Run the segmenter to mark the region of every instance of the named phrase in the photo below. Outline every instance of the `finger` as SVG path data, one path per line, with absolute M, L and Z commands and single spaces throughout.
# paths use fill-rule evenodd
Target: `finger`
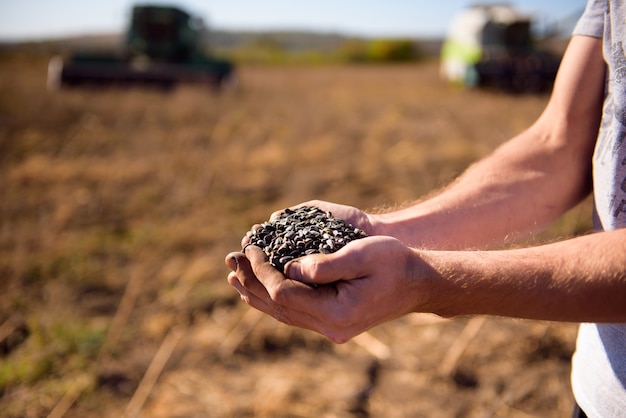
M 282 322 L 289 323 L 294 323 L 295 321 L 290 319 L 290 316 L 285 313 L 283 308 L 273 300 L 261 282 L 257 279 L 252 270 L 250 263 L 243 253 L 231 253 L 228 263 L 231 268 L 235 265 L 235 270 L 228 275 L 228 281 L 241 294 L 241 299 L 249 305 L 261 311 L 274 317 Z M 266 263 L 265 258 L 261 262 Z
M 235 271 L 228 274 L 228 281 L 237 291 L 239 293 L 242 300 L 249 305 L 265 313 L 270 314 L 272 313 L 272 309 L 270 307 L 263 299 L 259 298 L 255 295 L 249 291 L 242 285 Z
M 242 239 L 241 244 L 242 248 L 244 248 L 250 241 L 251 236 L 260 228 L 263 226 L 260 224 L 255 224 L 251 227 L 250 231 L 247 232 Z
M 241 283 L 235 272 L 231 272 L 228 276 L 228 281 L 240 294 L 241 299 L 250 306 L 273 317 L 277 320 L 283 323 L 314 331 L 331 338 L 333 334 L 325 330 L 324 324 L 320 319 L 309 314 L 295 309 L 289 309 L 273 302 L 269 304 L 263 299 L 248 291 Z
M 276 211 L 271 214 L 269 219 L 271 223 L 273 221 L 281 215 L 284 211 L 284 209 L 283 209 Z
M 236 271 L 237 269 L 237 264 L 236 253 L 234 252 L 230 252 L 225 258 L 225 263 L 232 271 Z
M 262 250 L 258 247 L 254 246 L 249 246 L 246 251 L 246 255 L 252 268 L 253 272 L 259 283 L 261 283 L 269 298 L 266 303 L 273 303 L 283 306 L 287 309 L 297 311 L 305 312 L 318 318 L 322 316 L 325 309 L 324 306 L 332 302 L 336 295 L 336 289 L 332 287 L 316 289 L 299 281 L 289 279 L 270 264 Z
M 239 260 L 239 267 L 237 271 L 238 281 L 245 290 L 242 294 L 242 299 L 252 306 L 269 314 L 279 321 L 289 325 L 294 325 L 315 331 L 336 342 L 344 342 L 356 333 L 343 319 L 351 308 L 345 305 L 346 291 L 351 284 L 356 284 L 356 281 L 342 282 L 320 286 L 315 288 L 295 280 L 289 279 L 277 270 L 269 263 L 265 254 L 259 247 L 249 246 L 246 250 L 245 258 Z M 252 267 L 252 276 L 247 268 Z
M 309 287 L 299 282 L 292 282 L 273 266 L 269 262 L 267 256 L 258 246 L 248 246 L 246 249 L 246 257 L 249 264 L 255 277 L 264 288 L 271 299 L 278 303 L 283 302 L 276 299 L 276 296 L 271 292 L 279 288 L 283 289 L 292 288 L 292 287 L 305 289 Z
M 291 261 L 285 267 L 286 276 L 294 280 L 300 281 L 304 283 L 321 285 L 335 282 L 341 280 L 351 280 L 363 277 L 368 273 L 366 260 L 362 249 L 365 243 L 359 240 L 347 245 L 338 251 L 331 254 L 314 254 Z
M 263 285 L 258 279 L 252 268 L 251 264 L 245 253 L 237 252 L 232 254 L 233 259 L 234 258 L 236 266 L 236 276 L 241 287 L 246 288 L 247 293 L 254 295 L 261 300 L 268 304 L 270 303 L 270 297 L 267 291 Z M 252 248 L 250 245 L 248 248 Z M 265 256 L 264 252 L 262 256 Z
M 254 304 L 255 298 L 266 307 L 264 311 L 269 313 L 276 317 L 277 315 L 286 316 L 286 310 L 299 311 L 297 303 L 290 303 L 290 297 L 286 301 L 286 305 L 283 300 L 283 295 L 312 290 L 309 286 L 289 280 L 269 263 L 266 254 L 257 246 L 248 246 L 245 253 L 233 253 L 237 266 L 236 275 L 238 283 L 233 283 L 238 290 L 245 289 L 245 292 L 239 292 L 248 297 Z M 304 299 L 315 297 L 311 294 L 307 293 L 300 296 Z M 293 322 L 280 318 L 284 322 Z
M 293 210 L 297 210 L 296 209 L 307 206 L 317 206 L 321 202 L 317 200 L 313 200 L 311 201 L 303 202 L 293 206 L 291 206 L 287 209 Z M 270 216 L 270 221 L 274 220 L 278 217 L 285 212 L 285 209 L 281 209 L 272 213 Z

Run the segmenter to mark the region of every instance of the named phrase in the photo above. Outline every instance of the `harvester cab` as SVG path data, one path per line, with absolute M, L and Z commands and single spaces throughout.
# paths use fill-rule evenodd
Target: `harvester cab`
M 130 85 L 145 84 L 163 87 L 171 87 L 180 83 L 200 83 L 215 87 L 221 87 L 234 82 L 234 69 L 232 63 L 208 55 L 204 50 L 205 29 L 202 21 L 183 10 L 175 7 L 151 5 L 137 5 L 133 7 L 129 28 L 125 37 L 124 47 L 121 51 L 109 52 L 84 51 L 75 53 L 68 58 L 54 57 L 50 62 L 48 70 L 48 84 L 50 88 L 81 85 Z
M 532 18 L 521 13 L 509 5 L 492 5 L 474 5 L 458 14 L 452 21 L 441 52 L 441 76 L 452 83 L 470 87 L 483 86 L 513 92 L 540 92 L 551 88 L 559 65 L 560 59 L 552 54 L 538 49 L 531 30 Z
M 132 56 L 145 56 L 156 61 L 167 62 L 184 62 L 192 59 L 194 54 L 199 52 L 199 40 L 202 35 L 203 26 L 200 20 L 194 19 L 187 13 L 179 9 L 150 6 L 136 6 L 133 10 L 131 24 L 126 37 L 127 52 Z

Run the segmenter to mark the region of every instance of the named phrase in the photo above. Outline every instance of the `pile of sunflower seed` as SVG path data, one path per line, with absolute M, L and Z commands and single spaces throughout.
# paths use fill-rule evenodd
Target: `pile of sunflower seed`
M 250 231 L 247 235 L 250 239 L 250 244 L 261 247 L 268 257 L 271 264 L 277 269 L 282 272 L 289 261 L 302 256 L 318 253 L 327 254 L 335 252 L 350 242 L 368 236 L 365 232 L 351 225 L 339 218 L 333 217 L 331 213 L 312 206 L 304 206 L 294 210 L 286 209 L 275 219 L 261 224 L 259 228 L 254 231 Z

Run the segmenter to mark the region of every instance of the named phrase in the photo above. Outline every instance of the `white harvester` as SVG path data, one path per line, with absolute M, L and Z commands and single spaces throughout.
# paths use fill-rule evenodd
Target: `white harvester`
M 441 74 L 444 79 L 456 84 L 470 87 L 481 86 L 490 86 L 509 91 L 543 91 L 550 88 L 556 74 L 560 59 L 552 54 L 538 49 L 531 30 L 532 20 L 530 16 L 521 13 L 510 5 L 491 4 L 472 6 L 459 13 L 452 21 L 441 51 Z

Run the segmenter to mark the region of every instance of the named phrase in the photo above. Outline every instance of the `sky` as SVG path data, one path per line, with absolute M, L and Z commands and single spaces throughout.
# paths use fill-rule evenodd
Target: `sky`
M 258 31 L 273 30 L 301 30 L 371 37 L 438 37 L 443 36 L 452 17 L 462 9 L 478 2 L 474 0 L 317 0 L 312 1 L 282 0 L 157 0 L 149 2 L 179 5 L 203 18 L 209 29 Z M 0 41 L 35 40 L 89 34 L 117 33 L 124 31 L 131 7 L 137 1 L 125 0 L 0 0 Z M 587 0 L 512 0 L 508 2 L 524 12 L 535 16 L 536 20 L 545 24 L 563 19 L 581 11 Z M 494 0 L 484 0 L 479 3 L 490 3 Z

